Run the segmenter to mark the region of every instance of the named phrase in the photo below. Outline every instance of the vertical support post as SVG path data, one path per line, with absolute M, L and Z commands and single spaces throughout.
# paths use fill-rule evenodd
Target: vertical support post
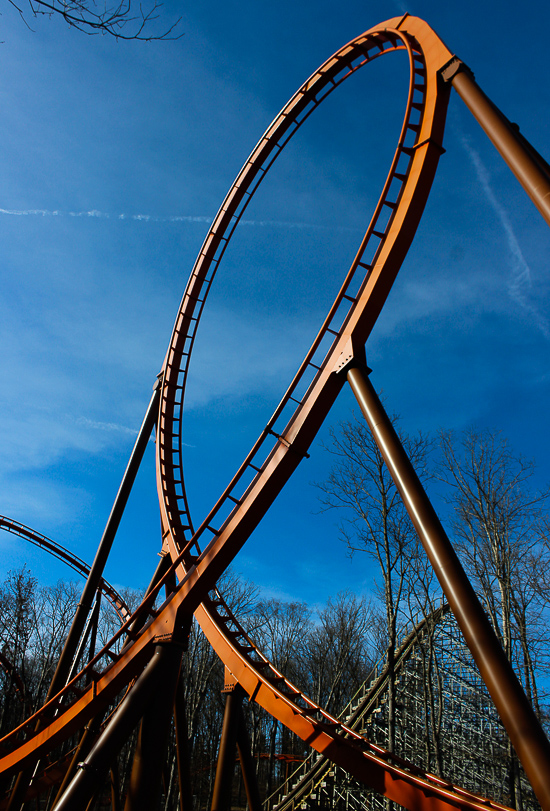
M 455 57 L 442 71 L 444 81 L 450 82 L 508 165 L 546 221 L 550 226 L 550 180 L 541 160 L 537 160 L 533 149 L 526 147 L 525 141 L 501 112 L 478 86 L 470 69 Z
M 239 709 L 239 714 L 237 736 L 237 749 L 239 756 L 249 811 L 262 811 L 263 806 L 260 795 L 250 739 L 246 728 L 246 724 L 242 704 Z
M 550 744 L 512 668 L 457 556 L 368 377 L 366 366 L 346 366 L 347 378 L 418 534 L 428 555 L 446 598 L 450 605 L 511 740 L 543 809 L 550 811 Z
M 235 761 L 237 734 L 239 722 L 239 713 L 244 693 L 242 688 L 226 668 L 226 676 L 224 690 L 226 694 L 226 700 L 213 793 L 211 811 L 229 811 L 231 804 L 231 797 L 233 776 Z
M 109 768 L 124 743 L 143 715 L 153 692 L 162 690 L 162 680 L 167 668 L 170 672 L 174 656 L 173 644 L 162 643 L 156 646 L 150 661 L 129 692 L 84 761 L 78 764 L 78 772 L 55 805 L 55 811 L 81 811 L 102 785 Z M 179 655 L 180 646 L 176 645 Z
M 179 678 L 182 654 L 182 648 L 170 642 L 165 658 L 162 677 L 150 692 L 146 708 L 141 722 L 124 809 L 128 811 L 149 811 L 157 806 L 172 714 L 175 692 Z
M 174 716 L 179 793 L 180 799 L 179 803 L 180 807 L 180 811 L 192 811 L 193 805 L 190 769 L 190 758 L 188 742 L 188 734 L 186 708 L 185 698 L 181 674 L 180 673 L 174 704 Z

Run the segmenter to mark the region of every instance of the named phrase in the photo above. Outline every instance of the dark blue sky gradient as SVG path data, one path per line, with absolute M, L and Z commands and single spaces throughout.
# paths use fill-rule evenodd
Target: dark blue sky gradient
M 360 32 L 406 10 L 424 18 L 473 70 L 480 85 L 546 157 L 550 155 L 550 76 L 546 40 L 549 5 L 463 1 L 459 6 L 420 0 L 406 9 L 401 2 L 220 3 L 204 4 L 164 4 L 163 20 L 182 15 L 183 38 L 175 42 L 127 43 L 71 32 L 61 20 L 33 19 L 30 32 L 9 5 L 1 11 L 2 103 L 0 178 L 1 299 L 0 304 L 0 512 L 45 533 L 91 561 L 163 358 L 184 286 L 211 219 L 251 149 L 288 98 L 329 55 Z M 382 58 L 352 78 L 316 112 L 277 162 L 248 210 L 220 270 L 200 329 L 192 365 L 184 430 L 187 481 L 194 519 L 198 523 L 220 493 L 276 405 L 308 347 L 348 267 L 376 201 L 396 144 L 408 78 L 403 55 Z M 501 428 L 518 451 L 537 459 L 540 485 L 550 478 L 548 429 L 550 320 L 548 300 L 550 237 L 543 221 L 457 97 L 452 97 L 441 165 L 418 234 L 367 348 L 373 381 L 408 432 L 475 425 Z M 331 461 L 318 443 L 236 562 L 236 568 L 260 584 L 265 593 L 316 603 L 346 587 L 368 592 L 373 585 L 369 563 L 358 558 L 351 564 L 337 538 L 336 516 L 320 515 L 314 483 L 326 476 Z M 115 585 L 146 586 L 156 563 L 160 537 L 152 443 L 106 573 Z M 4 533 L 0 537 L 2 572 L 26 562 L 46 582 L 68 572 Z M 346 390 L 324 427 L 346 417 L 353 402 Z

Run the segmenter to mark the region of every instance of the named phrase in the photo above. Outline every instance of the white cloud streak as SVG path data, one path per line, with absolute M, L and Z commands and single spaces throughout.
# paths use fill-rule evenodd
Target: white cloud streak
M 86 211 L 67 211 L 39 209 L 8 209 L 0 208 L 0 215 L 11 216 L 69 217 L 76 218 L 107 219 L 114 220 L 159 223 L 191 223 L 210 224 L 214 221 L 212 217 L 204 216 L 179 215 L 161 216 L 146 214 L 129 214 L 123 213 L 114 215 L 94 209 Z M 273 220 L 254 220 L 242 219 L 239 225 L 255 227 L 270 227 L 324 231 L 329 230 L 333 231 L 360 232 L 361 229 L 342 226 L 331 227 L 305 222 L 296 222 Z
M 473 165 L 488 202 L 499 219 L 505 233 L 510 254 L 511 276 L 508 286 L 508 292 L 511 299 L 532 316 L 536 325 L 545 338 L 550 339 L 550 327 L 547 320 L 527 297 L 527 292 L 532 288 L 531 270 L 525 259 L 506 210 L 496 197 L 490 182 L 490 176 L 478 153 L 472 146 L 467 138 L 463 135 L 462 144 Z
M 116 423 L 98 421 L 83 417 L 78 417 L 75 421 L 75 423 L 89 429 L 111 432 L 116 432 L 128 435 L 137 436 L 139 432 L 135 429 Z M 186 447 L 194 448 L 196 446 L 183 442 L 181 443 Z M 152 434 L 149 441 L 154 443 L 155 439 Z
M 79 417 L 75 420 L 78 425 L 90 428 L 105 431 L 122 433 L 137 436 L 138 432 L 137 430 L 115 423 L 110 423 L 92 420 L 84 417 Z
M 409 8 L 405 3 L 400 0 L 395 0 L 394 4 L 400 14 L 405 14 L 408 12 Z
M 60 212 L 57 210 L 31 209 L 24 210 L 10 209 L 4 209 L 0 208 L 0 214 L 6 215 L 17 216 L 59 216 Z

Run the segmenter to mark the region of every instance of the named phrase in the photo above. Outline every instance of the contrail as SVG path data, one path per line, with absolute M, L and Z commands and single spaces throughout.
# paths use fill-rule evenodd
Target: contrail
M 58 210 L 36 209 L 6 209 L 0 208 L 0 214 L 15 216 L 35 216 L 50 217 L 66 216 L 80 218 L 111 219 L 116 220 L 128 220 L 148 222 L 186 222 L 211 223 L 213 218 L 204 216 L 187 216 L 179 215 L 162 217 L 146 214 L 125 214 L 125 213 L 114 215 L 94 209 L 83 211 L 69 211 L 65 212 Z
M 532 315 L 538 328 L 546 338 L 550 338 L 550 328 L 547 320 L 527 298 L 525 292 L 532 287 L 531 271 L 525 259 L 506 211 L 495 195 L 490 183 L 489 174 L 478 153 L 471 145 L 467 137 L 462 136 L 462 144 L 472 162 L 487 199 L 500 221 L 506 235 L 508 245 L 511 255 L 511 278 L 507 288 L 510 296 L 519 306 Z
M 122 433 L 128 435 L 137 436 L 139 431 L 117 423 L 111 423 L 93 420 L 82 416 L 74 420 L 76 424 L 84 426 L 92 429 L 110 432 Z M 183 446 L 191 448 L 195 448 L 196 446 L 183 442 L 182 443 Z M 149 439 L 150 442 L 156 442 L 153 434 Z
M 0 209 L 0 214 L 16 216 L 24 216 L 35 215 L 42 216 L 57 216 L 61 213 L 57 210 L 31 209 L 26 210 L 6 209 Z
M 81 416 L 75 420 L 76 424 L 98 430 L 121 433 L 137 436 L 138 432 L 137 430 L 115 423 L 110 423 L 92 420 Z
M 40 209 L 6 209 L 0 208 L 0 215 L 20 216 L 63 217 L 103 219 L 126 221 L 135 221 L 149 223 L 193 223 L 210 224 L 214 221 L 212 217 L 204 216 L 181 215 L 159 216 L 148 214 L 129 214 L 123 213 L 114 215 L 94 209 L 83 211 L 68 211 Z M 343 226 L 325 226 L 312 223 L 271 220 L 258 220 L 242 219 L 239 225 L 254 227 L 269 227 L 293 229 L 303 229 L 323 231 L 341 231 L 361 233 L 361 229 Z

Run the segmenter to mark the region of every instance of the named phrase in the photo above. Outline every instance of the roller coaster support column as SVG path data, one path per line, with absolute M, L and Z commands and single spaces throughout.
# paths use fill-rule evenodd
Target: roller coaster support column
M 225 685 L 223 691 L 226 695 L 226 699 L 222 730 L 218 755 L 216 774 L 213 791 L 211 811 L 228 811 L 231 807 L 231 797 L 237 740 L 242 702 L 245 692 L 227 668 L 225 672 Z
M 499 642 L 460 562 L 369 379 L 366 365 L 352 363 L 345 370 L 349 382 L 419 536 L 423 544 L 444 592 L 505 726 L 514 747 L 544 811 L 550 811 L 550 745 L 534 712 Z
M 536 153 L 508 120 L 478 86 L 470 69 L 456 58 L 442 70 L 443 80 L 450 82 L 506 162 L 549 225 L 550 225 L 550 179 L 545 169 L 545 162 L 537 159 Z
M 84 729 L 80 740 L 55 797 L 53 808 L 55 808 L 58 801 L 63 795 L 67 787 L 73 778 L 78 766 L 88 754 L 97 737 L 103 718 L 103 714 L 99 713 Z
M 239 756 L 249 811 L 262 811 L 263 806 L 260 795 L 257 778 L 254 760 L 252 756 L 251 742 L 247 731 L 243 709 L 241 704 L 239 715 L 239 724 L 237 732 L 237 748 Z
M 157 807 L 162 771 L 166 756 L 166 749 L 173 710 L 175 695 L 180 673 L 182 650 L 173 643 L 169 646 L 170 655 L 164 666 L 162 681 L 157 682 L 156 688 L 150 694 L 146 709 L 141 722 L 124 811 L 149 811 Z
M 179 671 L 179 664 L 181 660 L 182 648 L 178 642 L 168 641 L 157 645 L 147 666 L 127 695 L 84 761 L 79 764 L 78 772 L 71 782 L 63 795 L 54 807 L 54 811 L 81 811 L 86 807 L 90 800 L 102 787 L 108 771 L 122 746 L 145 713 L 153 697 L 158 693 L 164 695 L 166 680 L 174 686 L 173 674 Z M 171 705 L 173 694 L 170 698 L 170 712 Z M 157 782 L 152 778 L 151 783 Z M 152 808 L 154 804 L 146 807 Z
M 66 683 L 85 623 L 100 583 L 107 560 L 136 476 L 154 426 L 157 420 L 161 389 L 160 380 L 157 380 L 150 403 L 137 438 L 102 537 L 86 583 L 79 601 L 74 618 L 48 692 L 48 699 L 54 696 Z

